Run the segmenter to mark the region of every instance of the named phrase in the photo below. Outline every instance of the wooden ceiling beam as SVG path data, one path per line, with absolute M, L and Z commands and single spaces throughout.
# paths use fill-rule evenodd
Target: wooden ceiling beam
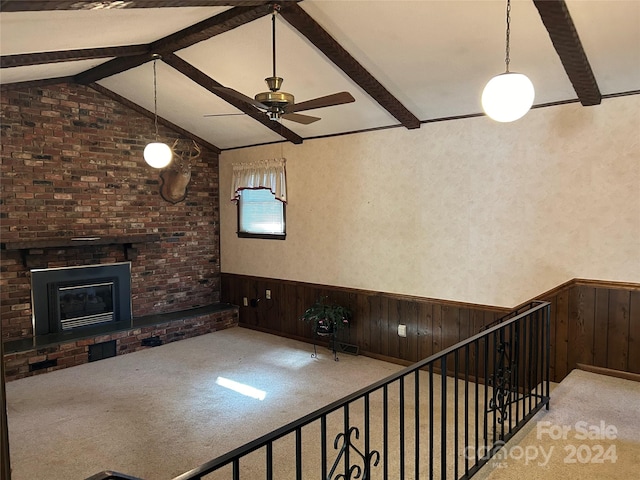
M 233 6 L 250 6 L 263 4 L 264 0 L 240 0 L 236 1 L 226 0 L 114 0 L 87 1 L 67 0 L 2 0 L 0 3 L 0 10 L 4 12 L 69 10 L 125 9 L 138 8 L 192 7 Z
M 75 83 L 87 85 L 98 81 L 102 79 L 141 65 L 153 59 L 152 53 L 147 53 L 128 57 L 121 57 L 108 61 L 74 76 Z
M 149 51 L 148 45 L 129 45 L 131 46 L 106 47 L 59 51 L 44 52 L 24 54 L 6 55 L 0 57 L 0 68 L 8 68 L 53 63 L 65 62 L 114 57 L 125 57 L 143 54 Z
M 594 75 L 567 6 L 565 0 L 533 0 L 557 53 L 582 105 L 587 106 L 597 105 L 601 103 L 602 97 Z
M 103 95 L 127 107 L 152 120 L 156 120 L 154 113 L 108 89 L 96 83 L 92 83 L 87 86 L 97 91 Z M 205 140 L 161 117 L 158 117 L 158 123 L 176 132 L 185 137 L 193 140 L 217 154 L 221 153 L 221 149 Z
M 0 90 L 11 90 L 36 87 L 42 87 L 52 85 L 67 83 L 73 83 L 74 80 L 72 76 L 65 76 L 61 77 L 57 77 L 44 79 L 32 80 L 10 83 L 4 84 L 0 84 Z
M 323 28 L 296 3 L 282 5 L 280 13 L 283 18 L 303 35 L 330 60 L 403 125 L 409 129 L 419 128 L 421 124 L 420 120 L 414 115 L 351 55 Z
M 279 122 L 270 120 L 264 112 L 238 99 L 224 93 L 224 91 L 218 90 L 222 85 L 189 63 L 174 54 L 162 55 L 162 60 L 173 68 L 204 88 L 245 113 L 279 135 L 296 144 L 302 143 L 303 139 L 294 132 L 288 129 Z
M 270 13 L 269 2 L 262 1 L 259 5 L 255 5 L 247 7 L 237 7 L 221 13 L 154 42 L 150 44 L 150 50 L 154 53 L 171 53 L 190 46 L 251 22 L 264 16 Z
M 269 13 L 269 10 L 264 6 L 268 3 L 263 1 L 258 6 L 242 7 L 235 7 L 175 33 L 158 40 L 148 45 L 148 51 L 141 55 L 117 58 L 90 69 L 75 76 L 75 82 L 82 84 L 87 84 L 96 82 L 102 79 L 141 65 L 153 59 L 152 54 L 165 55 L 241 26 Z

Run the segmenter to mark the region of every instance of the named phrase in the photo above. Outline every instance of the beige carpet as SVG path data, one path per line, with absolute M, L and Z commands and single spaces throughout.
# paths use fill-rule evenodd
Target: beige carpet
M 240 328 L 234 328 L 76 367 L 7 383 L 8 418 L 13 480 L 80 480 L 103 470 L 113 470 L 151 480 L 172 478 L 255 438 L 393 373 L 402 367 L 362 356 L 340 355 L 340 361 L 335 362 L 329 350 L 319 347 L 319 358 L 311 358 L 312 345 Z M 220 377 L 265 391 L 265 399 L 259 400 L 235 392 L 216 383 Z
M 236 328 L 95 363 L 7 383 L 10 437 L 14 480 L 62 479 L 81 480 L 101 470 L 114 470 L 152 480 L 169 479 L 400 369 L 397 365 L 344 354 L 335 363 L 330 352 L 321 347 L 319 359 L 311 358 L 311 345 L 240 328 Z M 538 421 L 551 421 L 550 425 L 573 425 L 582 419 L 589 427 L 603 421 L 618 428 L 617 463 L 603 462 L 603 469 L 587 472 L 582 465 L 570 465 L 560 478 L 618 478 L 613 472 L 625 471 L 630 462 L 640 462 L 639 420 L 640 384 L 582 372 L 574 372 L 552 392 L 552 410 L 540 412 L 531 425 L 518 435 L 523 451 L 532 452 L 539 442 L 527 443 Z M 406 381 L 406 421 L 403 433 L 399 427 L 397 407 L 398 387 L 390 388 L 389 456 L 371 471 L 371 479 L 415 479 L 413 405 L 413 381 Z M 479 478 L 548 478 L 567 466 L 557 464 L 565 445 L 557 445 L 547 469 L 513 459 L 518 450 L 508 444 L 506 458 L 500 457 L 479 474 Z M 302 429 L 303 479 L 320 479 L 319 426 L 311 425 Z M 274 479 L 295 479 L 294 438 L 290 436 L 274 443 Z M 382 393 L 370 396 L 370 437 L 372 448 L 382 445 Z M 421 452 L 428 450 L 428 374 L 420 372 Z M 241 462 L 242 479 L 265 478 L 265 451 L 258 451 Z M 329 454 L 328 469 L 336 455 L 332 441 L 345 425 L 342 412 L 328 417 L 327 431 Z M 462 470 L 465 461 L 462 440 L 456 456 L 452 429 L 447 430 L 447 478 L 453 478 L 453 462 L 456 457 Z M 253 387 L 262 400 L 242 395 L 222 386 L 223 378 Z M 440 478 L 439 413 L 434 416 L 434 478 Z M 363 430 L 363 401 L 351 405 L 349 422 Z M 428 478 L 428 461 L 422 453 L 418 478 Z M 434 405 L 439 406 L 441 379 L 434 375 Z M 230 468 L 206 477 L 210 480 L 230 478 Z M 407 452 L 403 474 L 399 464 L 400 441 Z M 453 419 L 456 406 L 447 403 L 447 419 Z M 464 404 L 457 407 L 460 420 L 464 421 Z M 447 378 L 448 393 L 453 392 L 454 382 Z M 363 449 L 364 435 L 355 442 Z M 575 458 L 585 459 L 584 447 Z M 545 438 L 545 454 L 551 443 Z M 460 425 L 459 439 L 465 429 Z
M 640 383 L 574 369 L 552 392 L 550 411 L 542 410 L 516 435 L 480 473 L 476 478 L 493 480 L 512 479 L 536 479 L 559 478 L 566 480 L 609 480 L 640 478 Z

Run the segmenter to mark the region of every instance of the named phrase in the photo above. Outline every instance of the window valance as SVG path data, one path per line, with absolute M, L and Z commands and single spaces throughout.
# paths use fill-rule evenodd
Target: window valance
M 265 188 L 270 189 L 277 199 L 285 203 L 287 202 L 285 160 L 284 158 L 276 159 L 261 160 L 247 163 L 233 164 L 232 189 L 231 201 L 238 201 L 241 189 L 250 189 Z

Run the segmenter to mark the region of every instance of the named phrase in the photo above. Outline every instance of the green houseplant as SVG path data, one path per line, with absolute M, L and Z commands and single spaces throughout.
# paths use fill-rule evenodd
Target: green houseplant
M 319 335 L 328 335 L 334 333 L 343 328 L 348 327 L 352 317 L 352 313 L 350 309 L 341 305 L 329 301 L 327 297 L 321 297 L 301 315 L 301 320 L 311 323 L 313 332 Z

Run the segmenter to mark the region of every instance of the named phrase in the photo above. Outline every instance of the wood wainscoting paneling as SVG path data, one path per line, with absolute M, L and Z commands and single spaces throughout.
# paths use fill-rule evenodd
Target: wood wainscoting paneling
M 499 307 L 476 305 L 393 294 L 242 275 L 223 273 L 221 277 L 221 301 L 240 306 L 240 325 L 270 333 L 309 342 L 314 341 L 310 326 L 300 321 L 298 316 L 319 297 L 324 295 L 352 309 L 354 313 L 353 324 L 342 340 L 357 345 L 363 355 L 403 364 L 410 364 L 427 357 L 476 333 L 484 326 L 500 318 L 512 310 Z M 550 380 L 559 383 L 578 363 L 633 373 L 640 373 L 640 284 L 573 279 L 535 298 L 551 302 L 550 322 L 551 329 Z M 407 325 L 407 337 L 398 337 L 397 330 L 398 323 Z M 243 297 L 247 297 L 250 306 L 243 307 Z M 266 300 L 266 289 L 271 290 L 271 300 Z M 251 299 L 257 300 L 256 307 L 251 306 Z
M 239 325 L 308 342 L 315 340 L 310 326 L 298 318 L 318 297 L 327 296 L 331 300 L 348 307 L 354 312 L 351 326 L 347 331 L 341 332 L 340 340 L 358 346 L 361 353 L 372 357 L 408 365 L 429 356 L 478 332 L 481 328 L 508 313 L 507 309 L 393 294 L 233 274 L 223 273 L 221 277 L 221 297 L 226 302 L 240 306 Z M 407 326 L 407 337 L 400 337 L 397 333 L 399 323 Z M 266 290 L 271 290 L 271 300 L 266 300 Z M 244 307 L 244 297 L 248 298 L 248 306 Z
M 543 294 L 539 298 L 551 302 L 551 380 L 560 381 L 579 364 L 587 365 L 625 372 L 640 374 L 640 284 L 575 279 Z

